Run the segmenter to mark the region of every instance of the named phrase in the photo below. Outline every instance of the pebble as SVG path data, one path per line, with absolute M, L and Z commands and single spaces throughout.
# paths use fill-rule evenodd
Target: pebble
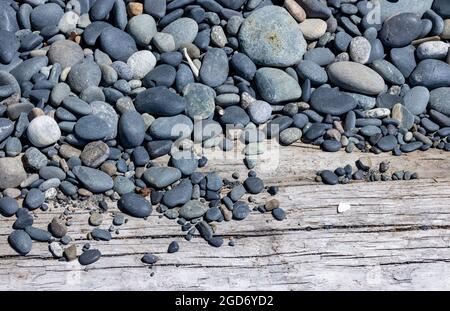
M 322 87 L 313 92 L 310 102 L 312 108 L 316 111 L 323 114 L 329 114 L 338 116 L 346 113 L 356 108 L 357 104 L 358 104 L 356 100 L 349 95 L 341 92 L 336 88 L 330 88 Z
M 183 90 L 183 95 L 186 102 L 186 113 L 190 118 L 194 120 L 203 119 L 207 119 L 211 117 L 214 113 L 215 109 L 215 99 L 216 93 L 211 87 L 198 83 L 189 83 Z
M 34 146 L 39 147 L 44 147 L 53 144 L 57 142 L 61 136 L 61 132 L 59 127 L 55 120 L 48 116 L 40 116 L 33 119 L 28 126 L 27 131 L 27 136 L 30 141 Z
M 215 87 L 220 85 L 224 83 L 227 78 L 229 72 L 229 68 L 227 56 L 225 52 L 221 49 L 216 48 L 212 48 L 207 51 L 203 57 L 202 64 L 199 72 L 199 76 L 203 83 L 211 87 Z
M 430 93 L 427 88 L 421 86 L 417 86 L 408 91 L 403 98 L 403 102 L 405 106 L 412 114 L 417 115 L 421 114 L 425 111 L 430 100 Z M 430 106 L 433 107 L 433 103 L 430 103 Z
M 279 208 L 276 208 L 272 210 L 272 214 L 275 219 L 279 221 L 281 221 L 285 219 L 286 217 L 285 211 L 283 209 Z
M 173 241 L 169 244 L 167 252 L 170 253 L 174 253 L 179 251 L 179 244 L 175 241 Z
M 67 228 L 65 224 L 60 220 L 58 218 L 54 217 L 51 222 L 49 226 L 49 230 L 54 237 L 57 238 L 61 238 L 67 234 Z
M 140 218 L 144 218 L 150 215 L 152 211 L 152 207 L 149 201 L 145 200 L 142 196 L 134 193 L 125 193 L 118 202 L 118 206 L 121 211 L 131 216 Z
M 326 184 L 330 185 L 334 185 L 338 184 L 339 180 L 338 181 L 338 176 L 331 171 L 327 170 L 325 170 L 320 173 L 320 177 L 321 177 L 323 182 Z
M 137 44 L 141 46 L 145 46 L 149 45 L 152 39 L 156 35 L 157 31 L 156 23 L 153 17 L 147 14 L 141 14 L 131 18 L 128 22 L 127 26 L 127 30 L 129 34 L 133 37 Z
M 148 51 L 137 51 L 130 56 L 127 61 L 127 65 L 129 66 L 133 73 L 133 79 L 143 79 L 147 74 L 153 70 L 156 64 L 156 59 L 152 52 Z
M 74 91 L 79 93 L 85 89 L 91 86 L 98 86 L 101 80 L 101 72 L 99 67 L 96 63 L 89 61 L 86 61 L 76 64 L 71 68 L 69 73 L 67 77 L 67 83 Z
M 59 258 L 63 257 L 63 253 L 64 251 L 60 244 L 57 242 L 53 242 L 49 244 L 49 249 L 52 254 L 54 258 Z
M 168 88 L 161 86 L 157 87 L 151 88 L 139 93 L 136 98 L 134 103 L 137 110 L 142 113 L 147 113 L 158 116 L 172 116 L 182 113 L 186 108 L 186 99 L 169 90 Z
M 99 170 L 93 168 L 82 166 L 77 166 L 72 169 L 73 173 L 86 189 L 94 193 L 101 193 L 113 188 L 113 181 L 111 177 L 105 173 Z
M 23 164 L 20 157 L 6 157 L 4 158 L 0 158 L 0 172 L 2 172 L 0 180 L 0 189 L 13 188 L 18 186 L 26 179 L 27 175 L 24 169 Z
M 352 60 L 355 62 L 362 64 L 366 64 L 370 59 L 371 54 L 372 50 L 372 46 L 370 42 L 364 37 L 359 36 L 353 38 L 350 43 L 350 49 L 349 53 Z
M 181 171 L 176 168 L 168 167 L 151 167 L 144 172 L 143 178 L 147 184 L 153 187 L 161 189 L 167 187 L 181 178 Z
M 297 141 L 301 139 L 302 135 L 302 130 L 296 127 L 292 127 L 284 130 L 280 132 L 279 139 L 281 144 L 286 145 L 290 145 Z
M 433 89 L 437 88 L 450 86 L 450 65 L 442 61 L 433 59 L 427 59 L 420 62 L 411 74 L 409 78 L 410 82 L 413 86 L 423 86 L 429 89 Z
M 125 32 L 117 28 L 113 27 L 106 27 L 101 33 L 99 39 L 100 45 L 103 51 L 109 55 L 113 60 L 117 60 L 125 62 L 127 61 L 129 57 L 137 51 L 136 43 L 132 36 Z M 117 46 L 117 42 L 121 42 L 121 44 Z
M 266 66 L 287 67 L 295 64 L 299 62 L 306 51 L 306 42 L 301 31 L 299 30 L 296 22 L 286 10 L 280 7 L 268 5 L 256 10 L 245 19 L 242 24 L 238 36 L 239 44 L 243 52 L 249 56 L 252 61 L 259 65 Z
M 30 237 L 25 231 L 21 230 L 14 230 L 8 237 L 8 241 L 11 246 L 16 252 L 22 256 L 26 255 L 31 251 L 32 247 L 32 241 Z
M 207 212 L 208 208 L 205 204 L 199 201 L 195 200 L 191 200 L 183 205 L 180 209 L 179 211 L 179 215 L 184 218 L 188 220 L 197 218 L 202 216 Z
M 122 114 L 119 120 L 118 129 L 119 135 L 119 139 L 122 145 L 126 148 L 133 148 L 139 146 L 144 141 L 145 135 L 145 126 L 144 121 L 141 115 L 137 111 L 129 110 Z
M 300 29 L 305 39 L 309 41 L 313 41 L 317 40 L 324 35 L 327 29 L 327 25 L 325 21 L 321 19 L 312 18 L 308 18 L 299 24 Z
M 110 154 L 110 150 L 108 145 L 101 141 L 95 141 L 87 144 L 81 153 L 80 158 L 83 164 L 90 167 L 95 168 L 99 166 L 108 159 Z
M 141 259 L 142 262 L 146 264 L 152 265 L 156 263 L 159 260 L 158 257 L 152 254 L 148 253 L 146 253 Z
M 267 102 L 271 104 L 275 104 L 298 99 L 302 95 L 302 91 L 297 81 L 288 74 L 280 69 L 264 67 L 257 70 L 255 77 L 256 84 L 262 98 Z
M 14 215 L 19 209 L 19 206 L 16 200 L 8 197 L 4 197 L 0 198 L 0 214 L 5 217 L 10 217 Z
M 47 55 L 51 64 L 59 63 L 63 69 L 71 67 L 78 63 L 82 62 L 84 58 L 84 54 L 82 48 L 76 43 L 72 41 L 68 40 L 60 40 L 52 44 L 49 49 Z
M 271 105 L 268 103 L 264 101 L 257 100 L 249 105 L 247 109 L 248 114 L 252 122 L 256 124 L 262 124 L 267 122 L 270 118 L 273 110 Z
M 232 212 L 232 216 L 234 220 L 242 220 L 246 218 L 250 213 L 250 211 L 249 207 L 245 202 L 241 201 L 238 201 L 234 203 Z
M 100 259 L 101 255 L 101 253 L 99 250 L 95 249 L 90 249 L 85 251 L 79 256 L 78 260 L 80 264 L 84 266 L 92 264 L 96 262 Z
M 401 13 L 391 17 L 385 21 L 379 35 L 380 40 L 388 47 L 398 48 L 406 46 L 414 40 L 419 37 L 422 31 L 422 24 L 418 15 L 413 13 Z
M 162 32 L 170 34 L 173 38 L 175 45 L 175 49 L 177 49 L 184 44 L 188 43 L 192 43 L 196 37 L 198 32 L 198 24 L 193 19 L 185 17 L 177 19 L 162 29 Z
M 438 88 L 430 92 L 429 101 L 429 106 L 430 108 L 435 110 L 448 116 L 450 116 L 450 87 L 441 87 L 443 88 Z

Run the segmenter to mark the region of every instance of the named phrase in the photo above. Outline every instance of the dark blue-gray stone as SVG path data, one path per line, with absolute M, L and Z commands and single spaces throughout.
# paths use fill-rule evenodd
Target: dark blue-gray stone
M 67 82 L 73 91 L 75 91 L 79 93 L 91 86 L 98 86 L 101 80 L 101 71 L 99 67 L 95 62 L 91 61 L 84 61 L 73 66 L 70 71 L 67 77 Z
M 180 48 L 184 44 L 188 43 L 192 43 L 196 37 L 198 32 L 198 24 L 193 19 L 185 17 L 177 19 L 166 26 L 162 30 L 162 32 L 171 34 L 174 40 L 176 49 Z
M 137 112 L 133 110 L 129 110 L 122 114 L 119 120 L 119 139 L 122 145 L 126 148 L 133 148 L 138 146 L 144 141 L 145 133 L 145 126 L 144 121 L 141 115 Z
M 244 186 L 248 193 L 249 192 L 251 194 L 257 194 L 264 190 L 264 183 L 260 178 L 256 177 L 248 177 L 244 182 Z
M 162 200 L 163 204 L 170 208 L 177 206 L 182 205 L 186 203 L 191 199 L 192 191 L 192 184 L 189 179 L 183 179 L 180 183 L 170 190 L 166 191 Z
M 16 79 L 19 83 L 29 81 L 31 77 L 40 71 L 42 67 L 47 66 L 48 62 L 48 58 L 45 56 L 41 56 L 39 57 L 35 57 L 25 60 L 12 70 L 10 72 Z
M 339 183 L 339 181 L 338 176 L 331 171 L 327 170 L 325 170 L 320 173 L 320 174 L 323 183 L 330 185 L 335 185 Z
M 172 144 L 172 140 L 154 140 L 156 141 L 151 141 L 146 144 L 146 148 L 151 158 L 152 159 L 160 157 L 169 153 L 171 149 Z
M 104 29 L 111 27 L 113 27 L 112 25 L 106 22 L 100 21 L 94 21 L 86 27 L 83 33 L 83 38 L 85 42 L 89 45 L 94 46 L 98 38 L 101 34 Z
M 165 16 L 166 14 L 166 0 L 145 0 L 144 3 L 144 12 L 151 15 L 152 16 L 159 19 Z
M 99 39 L 102 50 L 110 56 L 114 60 L 118 60 L 126 62 L 131 55 L 137 52 L 136 42 L 134 40 L 129 34 L 117 28 L 113 27 L 108 27 L 102 31 Z M 117 44 L 118 41 L 121 44 Z
M 309 79 L 312 83 L 316 85 L 320 85 L 326 83 L 328 79 L 328 77 L 326 71 L 316 63 L 312 61 L 306 60 L 301 60 L 295 68 L 296 71 L 301 79 L 304 80 Z
M 329 114 L 338 116 L 346 113 L 354 109 L 357 105 L 357 101 L 352 97 L 348 95 L 341 92 L 336 88 L 321 87 L 314 91 L 312 95 L 310 103 L 312 108 L 316 111 L 322 114 Z
M 0 198 L 0 214 L 4 216 L 5 217 L 10 217 L 12 216 L 18 211 L 19 207 L 19 206 L 16 200 L 9 197 L 2 197 L 4 198 Z
M 450 18 L 450 2 L 449 2 L 446 0 L 434 0 L 433 6 L 432 9 L 439 15 L 443 18 Z
M 62 105 L 71 112 L 80 115 L 87 115 L 91 113 L 92 112 L 92 108 L 89 104 L 75 96 L 68 96 L 63 100 Z
M 397 139 L 396 137 L 392 135 L 382 137 L 377 143 L 376 146 L 381 150 L 385 152 L 390 151 L 392 151 L 397 145 L 398 144 Z
M 90 249 L 85 251 L 79 256 L 78 260 L 80 264 L 84 266 L 87 265 L 92 264 L 99 260 L 101 257 L 101 253 L 99 250 L 95 249 Z
M 426 88 L 421 86 L 417 86 L 408 91 L 403 98 L 403 102 L 405 106 L 412 114 L 417 115 L 423 113 L 426 109 L 430 99 L 430 91 Z M 450 94 L 446 95 L 450 97 Z
M 51 26 L 57 26 L 60 20 L 64 13 L 62 9 L 58 4 L 52 3 L 48 3 L 36 6 L 31 13 L 30 18 L 32 27 L 36 30 L 41 30 L 46 27 Z
M 30 189 L 30 190 L 27 194 L 24 201 L 25 207 L 26 207 L 31 210 L 33 210 L 39 208 L 44 203 L 45 197 L 43 192 L 36 188 L 32 188 L 34 189 Z
M 158 118 L 152 123 L 150 127 L 149 132 L 154 138 L 164 140 L 170 139 L 175 140 L 182 137 L 188 137 L 191 135 L 193 128 L 193 124 L 190 118 L 184 115 L 178 115 L 171 117 L 162 117 Z
M 417 65 L 415 57 L 415 48 L 410 45 L 403 48 L 396 48 L 392 49 L 390 53 L 391 59 L 393 63 L 399 70 L 404 76 L 405 78 L 409 77 L 416 67 Z
M 16 54 L 18 50 L 20 45 L 19 41 L 13 32 L 8 31 L 4 30 L 0 30 L 0 42 L 2 43 L 0 46 L 0 63 L 6 64 L 10 63 Z
M 170 167 L 151 167 L 144 172 L 143 177 L 144 181 L 149 185 L 155 188 L 164 188 L 170 185 L 180 179 L 182 174 L 180 170 L 176 168 Z
M 207 205 L 199 201 L 195 200 L 191 200 L 183 205 L 179 211 L 179 216 L 187 220 L 194 219 L 202 216 L 206 213 L 208 209 Z
M 113 189 L 120 195 L 122 195 L 126 193 L 133 192 L 135 191 L 135 186 L 132 180 L 124 176 L 117 176 L 114 180 L 114 185 Z
M 326 66 L 332 63 L 335 59 L 335 55 L 333 54 L 329 48 L 319 48 L 321 47 L 317 48 L 311 49 L 304 54 L 304 60 L 312 61 L 320 66 Z
M 321 145 L 322 150 L 328 152 L 335 152 L 339 151 L 342 147 L 342 145 L 339 141 L 328 139 L 329 140 L 324 140 Z
M 89 115 L 83 117 L 79 119 L 75 125 L 74 130 L 75 133 L 79 138 L 90 141 L 95 140 L 100 140 L 106 137 L 109 133 L 109 129 L 107 123 L 98 117 L 94 115 Z
M 96 228 L 91 231 L 91 235 L 94 240 L 101 241 L 108 241 L 112 239 L 111 234 L 108 230 Z
M 40 242 L 48 242 L 52 241 L 52 236 L 50 232 L 49 231 L 38 228 L 32 227 L 33 226 L 29 226 L 25 227 L 25 232 L 29 235 L 31 239 Z
M 306 50 L 306 42 L 301 31 L 299 31 L 297 22 L 285 9 L 277 6 L 268 5 L 256 10 L 245 19 L 241 26 L 238 36 L 240 48 L 247 55 L 257 64 L 265 66 L 286 67 L 296 64 L 301 60 Z
M 379 60 L 374 60 L 371 66 L 377 73 L 381 75 L 383 79 L 391 84 L 399 85 L 403 85 L 405 82 L 405 78 L 403 75 L 394 65 L 387 61 L 382 59 L 377 59 Z
M 385 21 L 379 35 L 380 39 L 386 47 L 394 47 L 394 48 L 407 46 L 414 40 L 419 37 L 422 31 L 422 25 L 421 20 L 419 16 L 413 13 L 401 13 L 391 17 Z
M 283 103 L 281 102 L 292 101 L 297 100 L 302 94 L 301 88 L 297 81 L 284 71 L 274 68 L 265 67 L 258 69 L 255 76 L 256 84 L 257 88 L 262 98 L 266 101 L 272 104 Z
M 250 213 L 250 209 L 248 205 L 244 202 L 242 201 L 238 201 L 234 203 L 232 212 L 232 216 L 234 220 L 242 220 L 246 218 Z
M 231 59 L 230 63 L 237 75 L 249 81 L 251 81 L 253 78 L 255 74 L 257 69 L 255 64 L 253 62 L 248 56 L 243 53 L 235 53 Z
M 0 30 L 4 30 L 12 32 L 15 32 L 19 30 L 19 26 L 17 22 L 17 18 L 15 9 L 6 1 L 0 1 Z
M 142 113 L 147 113 L 158 116 L 172 116 L 177 115 L 185 111 L 186 106 L 186 102 L 184 98 L 171 91 L 167 87 L 161 86 L 148 89 L 142 92 L 137 95 L 134 103 L 137 110 Z
M 448 116 L 450 116 L 450 87 L 443 87 L 434 90 L 430 92 L 430 96 L 429 105 L 430 108 L 435 110 Z
M 89 13 L 90 20 L 93 21 L 104 20 L 112 9 L 114 5 L 115 1 L 116 0 L 103 0 L 101 1 L 95 1 L 90 10 Z
M 1 142 L 7 138 L 13 133 L 14 129 L 14 124 L 11 120 L 4 118 L 0 118 L 0 142 Z
M 81 166 L 77 166 L 72 169 L 73 173 L 86 189 L 94 193 L 100 193 L 104 192 L 113 188 L 114 184 L 112 178 L 108 175 L 102 171 L 88 167 Z
M 230 106 L 224 109 L 224 113 L 221 117 L 220 120 L 222 124 L 226 124 L 241 125 L 246 126 L 250 121 L 250 119 L 246 112 L 241 107 L 237 106 Z
M 173 153 L 170 162 L 171 160 L 171 165 L 177 168 L 181 171 L 183 175 L 188 176 L 192 174 L 198 167 L 198 160 L 195 154 L 194 154 L 190 151 L 178 151 L 180 152 Z
M 24 256 L 30 252 L 32 247 L 32 241 L 30 237 L 25 231 L 21 230 L 15 230 L 9 235 L 8 240 L 9 243 L 14 250 L 21 255 Z
M 433 59 L 427 59 L 420 62 L 413 72 L 409 78 L 410 82 L 413 86 L 423 86 L 429 89 L 433 89 L 437 88 L 450 86 L 450 65 L 442 61 Z
M 176 70 L 173 66 L 166 64 L 162 64 L 157 66 L 146 75 L 142 81 L 144 86 L 149 87 L 147 88 L 158 86 L 163 86 L 168 87 L 172 86 L 175 81 L 176 77 Z
M 123 212 L 129 215 L 134 217 L 143 218 L 147 217 L 151 214 L 152 210 L 152 206 L 151 206 L 150 202 L 141 196 L 135 193 L 125 193 L 118 202 L 118 208 Z
M 214 87 L 218 86 L 224 83 L 228 76 L 229 69 L 227 56 L 223 49 L 216 48 L 212 48 L 207 51 L 203 57 L 202 64 L 199 72 L 199 76 L 203 83 L 209 86 Z

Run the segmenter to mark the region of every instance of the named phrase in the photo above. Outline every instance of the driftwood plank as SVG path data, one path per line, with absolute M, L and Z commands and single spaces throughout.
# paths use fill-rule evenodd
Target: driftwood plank
M 245 221 L 220 223 L 216 233 L 225 237 L 225 245 L 231 237 L 237 242 L 235 247 L 210 248 L 200 237 L 186 242 L 178 225 L 154 213 L 148 220 L 132 219 L 120 228 L 120 233 L 109 242 L 89 242 L 104 253 L 102 259 L 86 269 L 75 262 L 64 262 L 52 259 L 46 243 L 34 243 L 32 252 L 26 257 L 17 256 L 6 243 L 13 220 L 0 217 L 0 289 L 54 289 L 109 290 L 207 289 L 230 290 L 263 289 L 285 290 L 298 289 L 417 289 L 450 289 L 450 179 L 449 175 L 450 159 L 445 152 L 436 151 L 418 152 L 400 157 L 385 155 L 370 155 L 375 163 L 388 159 L 393 170 L 415 170 L 422 176 L 420 180 L 371 183 L 354 183 L 332 187 L 314 183 L 315 171 L 353 162 L 362 154 L 324 153 L 309 145 L 299 144 L 283 148 L 279 155 L 274 148 L 258 165 L 256 169 L 269 185 L 280 185 L 280 192 L 277 196 L 287 213 L 287 219 L 279 223 L 269 215 L 253 212 Z M 69 235 L 74 238 L 79 250 L 86 241 L 86 235 L 93 228 L 87 225 L 88 211 L 83 208 L 76 208 L 73 214 L 74 225 L 69 228 Z M 217 170 L 226 178 L 234 171 L 239 171 L 243 177 L 247 173 L 239 157 L 224 160 L 215 152 L 209 155 L 209 168 Z M 62 212 L 63 208 L 52 207 L 48 212 L 37 211 L 35 225 L 43 229 L 52 218 Z M 140 258 L 144 252 L 152 252 L 162 259 L 151 268 L 142 264 Z M 173 239 L 180 242 L 180 252 L 173 254 L 166 254 L 167 246 Z M 342 202 L 350 203 L 353 207 L 344 214 L 337 214 L 337 205 Z M 113 207 L 101 226 L 108 229 L 112 218 Z M 257 202 L 263 203 L 268 195 L 256 196 Z M 279 156 L 279 166 L 276 165 L 275 156 Z M 277 166 L 276 170 L 267 169 L 271 165 Z

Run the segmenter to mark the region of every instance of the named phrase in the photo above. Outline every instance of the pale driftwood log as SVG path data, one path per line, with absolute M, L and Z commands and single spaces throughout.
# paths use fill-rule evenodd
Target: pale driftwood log
M 92 247 L 100 249 L 103 254 L 101 260 L 86 269 L 77 263 L 53 260 L 45 243 L 34 243 L 32 252 L 26 257 L 17 256 L 6 243 L 13 220 L 0 217 L 0 289 L 59 290 L 251 290 L 399 290 L 450 289 L 450 179 L 449 175 L 450 159 L 446 153 L 435 150 L 394 157 L 387 155 L 370 155 L 374 163 L 389 159 L 393 170 L 407 169 L 417 171 L 422 179 L 414 181 L 362 183 L 334 186 L 319 185 L 313 181 L 315 171 L 353 162 L 362 154 L 323 153 L 315 147 L 298 144 L 282 149 L 278 171 L 267 170 L 267 159 L 259 164 L 257 169 L 268 185 L 280 185 L 278 197 L 287 213 L 287 219 L 279 223 L 269 215 L 253 212 L 245 221 L 221 223 L 216 232 L 225 237 L 225 246 L 218 249 L 208 246 L 201 238 L 195 238 L 190 242 L 185 241 L 179 226 L 155 213 L 147 221 L 129 218 L 129 222 L 121 227 L 119 235 L 114 235 L 110 242 L 91 241 Z M 73 217 L 75 223 L 68 232 L 78 246 L 79 252 L 86 241 L 86 235 L 92 228 L 87 225 L 88 211 L 78 207 Z M 233 171 L 240 171 L 242 177 L 247 172 L 239 159 L 224 161 L 211 159 L 208 167 L 219 170 L 224 177 L 229 177 Z M 62 207 L 36 213 L 35 226 L 44 228 L 52 218 L 62 212 Z M 140 258 L 144 252 L 152 252 L 160 257 L 160 261 L 151 268 L 142 264 Z M 166 254 L 167 246 L 173 240 L 180 242 L 180 252 L 173 254 Z M 337 207 L 340 202 L 350 203 L 353 207 L 343 214 L 337 214 Z M 101 228 L 108 228 L 111 223 L 112 213 L 108 213 Z M 236 242 L 235 248 L 226 245 L 232 236 Z M 265 196 L 257 196 L 258 202 L 264 202 Z

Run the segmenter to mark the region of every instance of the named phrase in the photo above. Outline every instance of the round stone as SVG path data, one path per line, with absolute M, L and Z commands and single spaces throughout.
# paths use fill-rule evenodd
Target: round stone
M 354 38 L 353 38 L 350 44 L 350 56 L 353 61 L 358 63 L 365 64 L 369 61 L 371 54 L 372 47 L 370 42 L 364 37 L 359 36 Z
M 170 185 L 175 182 L 181 178 L 181 172 L 179 169 L 170 167 L 151 167 L 143 173 L 143 178 L 146 183 L 153 187 L 158 188 L 164 188 Z
M 170 190 L 166 191 L 163 198 L 162 203 L 170 208 L 177 206 L 182 205 L 186 203 L 191 199 L 193 187 L 191 181 L 188 179 L 183 179 L 180 183 Z
M 5 217 L 10 217 L 14 215 L 19 209 L 19 206 L 16 200 L 12 198 L 8 197 L 3 197 L 1 198 L 0 199 L 0 214 Z
M 335 185 L 339 183 L 338 176 L 331 171 L 327 170 L 325 170 L 320 173 L 320 177 L 321 176 L 323 182 L 326 184 L 331 185 Z
M 256 177 L 249 177 L 244 181 L 244 185 L 248 193 L 253 194 L 257 194 L 263 191 L 264 187 L 264 183 L 263 182 L 260 178 Z
M 45 3 L 47 4 L 42 4 L 35 7 L 31 13 L 30 18 L 31 23 L 32 27 L 36 30 L 41 30 L 46 27 L 53 26 L 57 26 L 61 18 L 64 14 L 63 10 L 58 4 L 54 3 Z
M 195 39 L 197 35 L 198 31 L 198 24 L 192 18 L 183 17 L 174 21 L 165 27 L 161 32 L 166 33 L 172 35 L 175 45 L 175 49 L 177 49 L 184 44 L 188 43 L 192 43 Z
M 429 104 L 430 108 L 435 110 L 448 116 L 450 116 L 450 87 L 442 87 L 431 91 L 430 96 Z
M 413 114 L 403 105 L 399 103 L 399 104 L 394 105 L 392 109 L 392 118 L 398 120 L 400 124 L 399 125 L 400 128 L 403 128 L 409 130 L 413 126 L 415 119 Z
M 21 230 L 14 230 L 8 237 L 8 241 L 12 248 L 18 253 L 23 256 L 24 256 L 30 252 L 32 248 L 32 241 L 30 237 L 25 231 Z
M 12 61 L 20 46 L 20 42 L 14 34 L 15 33 L 5 30 L 1 29 L 3 30 L 0 30 L 0 42 L 2 42 L 1 46 L 0 47 L 0 62 L 4 64 L 8 64 Z
M 401 13 L 388 18 L 383 24 L 383 26 L 378 36 L 385 46 L 390 47 L 403 47 L 408 45 L 414 40 L 419 37 L 422 31 L 422 25 L 420 17 L 416 14 L 412 13 Z
M 97 140 L 101 140 L 105 138 L 110 132 L 108 125 L 106 122 L 97 116 L 93 115 L 89 115 L 81 118 L 77 121 L 74 127 L 74 131 L 76 135 L 80 138 L 90 141 Z
M 24 169 L 23 164 L 20 157 L 8 157 L 0 158 L 0 189 L 13 188 L 17 187 L 26 179 L 27 175 Z
M 91 61 L 84 61 L 86 62 L 79 63 L 73 66 L 68 75 L 67 79 L 67 83 L 70 85 L 71 89 L 79 93 L 85 89 L 91 86 L 98 86 L 101 80 L 101 71 L 98 65 Z
M 41 207 L 44 202 L 45 198 L 44 193 L 38 189 L 34 188 L 32 189 L 30 189 L 30 190 L 27 194 L 24 201 L 25 205 L 28 209 L 33 210 L 38 208 Z
M 145 126 L 144 121 L 141 115 L 137 112 L 133 110 L 128 110 L 120 117 L 119 122 L 119 138 L 122 145 L 126 148 L 133 148 L 138 146 L 144 141 L 145 135 Z
M 231 106 L 224 109 L 224 113 L 221 117 L 220 120 L 222 124 L 229 124 L 246 126 L 250 121 L 250 119 L 246 112 L 241 107 L 237 106 Z
M 285 9 L 278 6 L 268 5 L 256 10 L 245 19 L 241 26 L 238 36 L 240 46 L 243 52 L 247 55 L 257 64 L 265 66 L 287 67 L 298 63 L 302 58 L 306 50 L 306 42 L 295 20 Z
M 148 113 L 152 115 L 159 116 L 172 116 L 177 115 L 185 111 L 186 105 L 186 100 L 166 87 L 160 86 L 145 90 L 137 95 L 134 103 L 137 110 L 142 113 Z
M 256 124 L 262 124 L 267 122 L 270 118 L 272 114 L 272 106 L 268 103 L 264 101 L 259 101 L 259 100 L 250 104 L 248 108 L 247 109 L 248 114 L 250 117 L 251 121 L 255 123 Z
M 115 27 L 108 27 L 102 31 L 99 39 L 102 50 L 110 56 L 113 60 L 117 60 L 121 61 L 126 62 L 131 55 L 138 51 L 137 50 L 135 40 L 129 34 Z M 118 41 L 121 44 L 117 44 Z
M 302 94 L 301 88 L 296 80 L 288 74 L 280 69 L 272 68 L 264 67 L 266 68 L 261 68 L 257 71 L 255 76 L 257 88 L 262 98 L 269 103 L 274 104 L 290 101 L 297 100 Z
M 192 119 L 207 119 L 214 114 L 215 106 L 215 100 L 216 92 L 212 88 L 202 84 L 198 83 L 189 83 L 183 90 L 183 95 L 186 102 L 186 114 Z
M 397 145 L 398 144 L 397 139 L 396 137 L 392 135 L 382 137 L 377 143 L 376 146 L 381 150 L 385 152 L 392 151 Z
M 294 128 L 289 128 L 284 130 L 280 132 L 280 135 L 279 139 L 281 144 L 286 145 L 290 145 L 297 141 L 301 139 L 302 135 L 302 130 L 296 127 L 292 127 Z
M 79 257 L 78 260 L 80 264 L 84 266 L 92 264 L 98 261 L 101 257 L 101 253 L 99 250 L 95 249 L 85 250 Z
M 233 205 L 232 216 L 234 220 L 242 220 L 246 218 L 250 213 L 250 209 L 248 205 L 244 202 L 242 201 L 238 201 Z
M 141 196 L 135 193 L 130 192 L 123 195 L 118 202 L 118 208 L 123 212 L 129 215 L 134 217 L 143 218 L 147 217 L 151 214 L 152 210 L 152 206 L 151 206 L 150 202 Z
M 44 147 L 48 146 L 57 142 L 61 136 L 61 132 L 59 127 L 55 120 L 48 116 L 39 116 L 31 121 L 27 129 L 27 136 L 30 141 L 34 146 L 39 147 Z
M 106 123 L 107 127 L 107 133 L 105 137 L 106 140 L 114 139 L 117 134 L 118 122 L 119 118 L 116 112 L 113 107 L 109 104 L 105 102 L 101 101 L 95 101 L 90 104 L 92 111 L 92 115 L 102 120 Z
M 146 14 L 142 14 L 137 16 L 132 17 L 128 22 L 127 29 L 128 33 L 133 37 L 138 45 L 145 46 L 149 45 L 152 39 L 157 32 L 156 23 L 152 16 Z
M 407 92 L 403 98 L 403 102 L 405 106 L 412 114 L 417 115 L 421 114 L 426 110 L 428 103 L 430 99 L 430 93 L 427 88 L 420 86 L 413 88 Z M 445 96 L 450 98 L 450 90 Z M 449 102 L 449 108 L 450 106 L 450 100 Z M 434 105 L 430 103 L 431 106 Z M 432 109 L 439 110 L 434 108 Z M 434 90 L 436 91 L 440 89 Z
M 302 80 L 306 80 L 309 79 L 312 84 L 317 85 L 321 85 L 327 82 L 328 81 L 328 77 L 326 71 L 321 67 L 317 64 L 312 61 L 306 60 L 301 60 L 295 68 L 299 76 Z
M 80 156 L 82 163 L 87 166 L 95 168 L 101 165 L 105 161 L 109 158 L 110 152 L 108 145 L 101 141 L 95 141 L 87 144 L 84 148 Z
M 226 53 L 221 49 L 216 48 L 212 48 L 207 51 L 203 57 L 202 62 L 199 73 L 199 76 L 203 83 L 211 87 L 215 87 L 220 85 L 224 83 L 228 76 L 229 70 L 228 59 Z
M 358 63 L 345 61 L 341 62 L 332 63 L 328 68 L 328 75 L 331 82 L 337 86 L 353 92 L 369 95 L 377 95 L 385 90 L 385 83 L 383 79 L 380 75 L 370 68 Z
M 84 59 L 84 54 L 82 48 L 76 43 L 72 41 L 68 40 L 60 40 L 53 43 L 47 53 L 49 60 L 51 64 L 59 63 L 63 68 L 71 67 L 80 62 Z
M 414 70 L 409 78 L 410 82 L 413 86 L 423 86 L 429 89 L 433 89 L 437 88 L 450 86 L 450 65 L 442 61 L 433 59 L 427 59 L 420 62 Z
M 174 140 L 178 139 L 182 137 L 189 137 L 193 130 L 193 124 L 190 118 L 184 115 L 178 115 L 171 117 L 161 117 L 156 119 L 150 126 L 149 131 L 151 135 L 155 138 L 163 140 L 169 139 Z
M 143 51 L 139 51 L 131 55 L 127 60 L 127 64 L 131 69 L 133 73 L 133 79 L 139 79 L 139 80 L 143 78 L 155 67 L 156 63 L 156 59 L 152 52 L 144 50 Z

